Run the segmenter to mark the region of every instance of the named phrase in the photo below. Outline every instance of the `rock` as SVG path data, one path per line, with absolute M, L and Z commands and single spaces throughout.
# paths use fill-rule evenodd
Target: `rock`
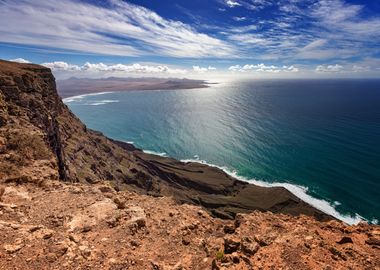
M 109 217 L 113 215 L 117 209 L 116 204 L 112 201 L 108 199 L 104 199 L 95 203 L 88 207 L 86 209 L 75 214 L 71 221 L 67 225 L 70 229 L 71 232 L 75 231 L 88 232 L 101 221 L 105 220 Z
M 226 225 L 223 227 L 223 231 L 227 234 L 231 234 L 235 233 L 235 226 L 230 225 Z
M 173 267 L 171 270 L 183 270 L 184 268 L 181 262 L 179 262 L 174 266 Z
M 136 240 L 131 240 L 130 243 L 132 247 L 136 247 L 140 246 L 140 242 Z
M 235 229 L 236 228 L 240 227 L 240 226 L 242 223 L 244 219 L 244 216 L 242 214 L 238 213 L 239 214 L 236 214 L 234 222 Z
M 311 235 L 305 237 L 306 242 L 307 241 L 309 241 L 313 240 L 313 236 L 309 236 Z
M 117 197 L 115 198 L 113 199 L 115 200 L 113 200 L 115 204 L 116 204 L 118 209 L 125 209 L 126 207 L 126 202 L 123 200 Z
M 73 234 L 69 236 L 69 239 L 73 242 L 77 244 L 80 242 L 80 237 L 77 235 Z
M 212 262 L 211 269 L 214 270 L 220 270 L 220 267 L 218 265 L 216 260 L 214 259 Z
M 261 246 L 264 247 L 262 246 L 267 246 L 271 243 L 270 240 L 265 238 L 259 237 L 256 235 L 255 234 L 254 238 L 257 243 Z
M 151 263 L 152 269 L 153 270 L 161 270 L 162 269 L 158 263 L 153 261 L 149 262 Z
M 115 190 L 112 188 L 108 186 L 100 186 L 98 189 L 103 193 L 115 193 Z
M 146 226 L 146 216 L 144 210 L 140 207 L 132 207 L 128 209 L 128 211 L 131 215 L 131 219 L 127 221 L 127 224 L 136 224 L 138 228 L 141 228 Z
M 47 232 L 42 235 L 42 239 L 46 240 L 51 238 L 53 236 L 53 232 L 49 231 Z
M 197 214 L 201 217 L 206 217 L 207 213 L 206 215 L 206 212 L 200 209 L 200 210 L 197 211 Z
M 85 233 L 91 231 L 92 229 L 90 225 L 84 225 L 82 229 L 82 232 Z
M 188 244 L 189 246 L 190 242 L 189 238 L 185 237 L 183 237 L 182 240 L 182 244 L 187 246 Z
M 220 210 L 214 209 L 210 211 L 212 212 L 211 213 L 216 217 L 223 219 L 228 219 L 232 220 L 235 218 L 232 215 L 226 212 Z
M 242 242 L 241 245 L 241 249 L 244 254 L 250 256 L 254 255 L 259 249 L 260 247 L 258 243 L 254 242 L 255 243 L 246 242 Z
M 116 227 L 118 224 L 118 219 L 116 217 L 112 217 L 107 220 L 106 221 L 109 227 L 112 228 Z
M 2 201 L 2 197 L 5 191 L 5 188 L 4 187 L 0 187 L 0 203 Z
M 24 245 L 22 244 L 6 244 L 3 246 L 6 252 L 10 253 L 14 253 L 18 251 L 24 247 Z
M 56 261 L 57 258 L 55 254 L 53 253 L 47 253 L 45 257 L 47 261 L 51 263 L 55 261 Z
M 224 238 L 224 253 L 226 254 L 230 254 L 237 251 L 240 247 L 240 241 L 232 237 L 228 236 Z
M 372 237 L 368 239 L 364 242 L 367 244 L 373 246 L 380 246 L 380 239 Z
M 69 246 L 65 243 L 60 243 L 60 245 L 59 243 L 55 252 L 55 254 L 59 257 L 63 256 L 68 250 Z
M 81 246 L 79 246 L 79 251 L 80 251 L 82 256 L 86 258 L 90 256 L 91 255 L 91 251 L 87 246 L 83 245 Z
M 41 225 L 36 225 L 31 227 L 30 227 L 28 231 L 31 233 L 32 233 L 41 229 L 45 227 Z
M 353 242 L 352 238 L 345 236 L 343 237 L 342 237 L 340 241 L 336 242 L 339 244 L 342 244 L 353 243 Z

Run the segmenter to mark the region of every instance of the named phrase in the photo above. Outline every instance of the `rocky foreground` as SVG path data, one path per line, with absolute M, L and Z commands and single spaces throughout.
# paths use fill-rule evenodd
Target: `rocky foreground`
M 183 163 L 176 160 L 146 154 L 128 144 L 111 140 L 99 133 L 88 129 L 70 111 L 62 102 L 56 90 L 54 78 L 49 69 L 37 65 L 12 63 L 0 60 L 0 269 L 258 269 L 380 269 L 380 227 L 366 224 L 347 226 L 300 200 L 284 188 L 263 188 L 236 180 L 218 169 L 195 163 Z
M 174 270 L 185 269 L 380 269 L 380 227 L 363 224 L 348 226 L 337 221 L 321 222 L 306 216 L 293 217 L 283 214 L 256 212 L 248 214 L 237 214 L 236 220 L 224 220 L 212 217 L 200 207 L 184 204 L 179 206 L 173 199 L 166 197 L 157 198 L 126 191 L 117 192 L 109 186 L 100 184 L 91 185 L 75 184 L 66 184 L 61 182 L 45 180 L 36 182 L 10 182 L 1 186 L 2 200 L 0 204 L 0 269 L 170 269 Z

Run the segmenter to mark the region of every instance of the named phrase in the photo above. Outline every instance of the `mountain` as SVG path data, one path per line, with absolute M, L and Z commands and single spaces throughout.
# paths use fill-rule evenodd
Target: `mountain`
M 362 224 L 351 227 L 341 223 L 297 198 L 283 187 L 264 188 L 234 179 L 219 169 L 196 163 L 185 163 L 172 159 L 144 153 L 130 144 L 113 140 L 87 128 L 64 104 L 57 92 L 55 80 L 50 70 L 41 66 L 0 61 L 0 201 L 0 238 L 0 269 L 22 268 L 27 269 L 105 269 L 201 269 L 225 267 L 236 267 L 230 269 L 254 269 L 254 265 L 282 265 L 286 268 L 297 269 L 319 268 L 318 260 L 328 256 L 325 263 L 331 269 L 344 265 L 358 265 L 359 269 L 379 266 L 379 227 Z

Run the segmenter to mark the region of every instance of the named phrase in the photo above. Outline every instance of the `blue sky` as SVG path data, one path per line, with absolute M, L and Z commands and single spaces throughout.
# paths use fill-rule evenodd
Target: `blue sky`
M 220 77 L 380 77 L 380 1 L 336 0 L 181 0 L 174 1 L 136 0 L 127 1 L 115 0 L 85 0 L 81 1 L 63 0 L 0 0 L 0 59 L 39 63 L 51 67 L 58 77 L 79 76 L 88 77 L 123 76 Z

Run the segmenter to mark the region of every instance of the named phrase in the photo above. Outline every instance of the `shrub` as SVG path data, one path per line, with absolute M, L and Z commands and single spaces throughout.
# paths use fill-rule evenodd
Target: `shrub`
M 224 257 L 224 251 L 222 250 L 218 250 L 216 253 L 216 259 L 219 261 L 223 259 Z

